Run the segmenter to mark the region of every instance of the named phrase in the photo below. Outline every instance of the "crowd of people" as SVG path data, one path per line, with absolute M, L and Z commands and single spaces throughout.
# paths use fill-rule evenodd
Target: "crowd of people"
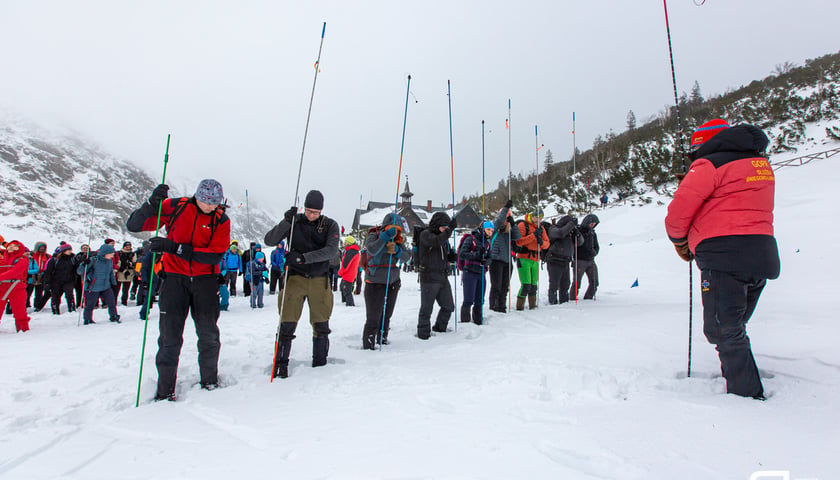
M 389 212 L 379 225 L 363 233 L 362 245 L 351 235 L 342 237 L 338 223 L 323 214 L 324 196 L 318 189 L 307 192 L 302 213 L 293 205 L 278 224 L 265 234 L 264 244 L 274 247 L 268 259 L 257 241 L 243 249 L 230 236 L 230 221 L 226 214 L 222 186 L 217 180 L 203 179 L 192 197 L 169 198 L 167 185 L 157 185 L 147 201 L 131 214 L 126 223 L 129 232 L 154 231 L 159 221 L 167 235 L 152 237 L 137 251 L 126 241 L 118 252 L 114 239 L 107 239 L 96 251 L 83 244 L 75 255 L 72 246 L 62 241 L 50 255 L 44 242 L 37 242 L 31 251 L 19 241 L 3 242 L 0 259 L 0 313 L 13 313 L 17 331 L 29 331 L 28 307 L 38 312 L 50 301 L 53 314 L 61 314 L 62 295 L 70 313 L 83 306 L 84 325 L 95 323 L 91 315 L 98 306 L 108 307 L 109 321 L 120 323 L 117 304 L 137 300 L 143 320 L 147 317 L 146 303 L 160 302 L 156 400 L 173 400 L 185 320 L 190 313 L 196 325 L 201 386 L 209 391 L 218 387 L 218 359 L 221 342 L 217 321 L 242 277 L 242 291 L 254 309 L 263 308 L 264 286 L 269 284 L 269 295 L 277 295 L 278 325 L 272 377 L 287 378 L 293 340 L 304 304 L 308 304 L 313 344 L 312 367 L 327 364 L 334 292 L 339 291 L 342 303 L 352 308 L 364 285 L 365 322 L 361 334 L 362 349 L 373 350 L 388 343 L 390 324 L 401 286 L 401 271 L 416 271 L 421 290 L 415 337 L 428 341 L 433 332 L 446 333 L 455 308 L 450 280 L 454 269 L 460 270 L 463 293 L 459 321 L 483 325 L 485 296 L 489 282 L 489 308 L 498 313 L 537 308 L 541 264 L 547 265 L 549 305 L 577 300 L 584 275 L 589 285 L 582 297 L 594 301 L 598 286 L 598 217 L 590 213 L 579 220 L 568 214 L 547 222 L 539 207 L 515 220 L 510 199 L 491 220 L 462 235 L 456 248 L 452 236 L 459 224 L 445 212 L 435 212 L 427 226 L 410 228 L 402 216 Z M 745 329 L 766 280 L 779 276 L 778 253 L 772 232 L 773 174 L 761 153 L 767 145 L 766 135 L 750 125 L 731 127 L 719 119 L 703 126 L 692 137 L 691 165 L 669 206 L 666 229 L 681 259 L 696 260 L 701 269 L 705 335 L 717 347 L 728 392 L 762 399 L 764 395 Z M 509 280 L 515 268 L 521 285 L 512 303 Z M 439 311 L 432 322 L 435 303 Z

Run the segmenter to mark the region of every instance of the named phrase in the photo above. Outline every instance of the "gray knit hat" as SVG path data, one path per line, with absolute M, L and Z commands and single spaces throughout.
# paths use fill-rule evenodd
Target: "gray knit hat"
M 199 184 L 195 194 L 196 200 L 209 204 L 216 205 L 221 204 L 224 198 L 222 185 L 216 180 L 212 179 L 204 179 Z

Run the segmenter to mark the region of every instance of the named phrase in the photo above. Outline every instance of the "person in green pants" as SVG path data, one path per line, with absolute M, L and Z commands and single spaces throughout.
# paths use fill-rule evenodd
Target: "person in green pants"
M 540 250 L 545 250 L 550 246 L 547 234 L 540 224 L 544 212 L 539 208 L 535 211 L 526 215 L 524 220 L 516 222 L 520 233 L 520 238 L 515 242 L 518 250 L 516 254 L 518 271 L 521 287 L 517 295 L 516 310 L 524 310 L 525 300 L 528 299 L 529 309 L 537 309 L 537 288 L 539 277 Z

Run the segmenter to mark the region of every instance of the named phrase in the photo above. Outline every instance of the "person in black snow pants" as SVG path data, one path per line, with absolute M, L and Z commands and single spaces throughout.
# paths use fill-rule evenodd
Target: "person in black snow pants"
M 583 244 L 583 238 L 578 231 L 576 217 L 565 215 L 547 229 L 550 243 L 549 249 L 545 253 L 545 260 L 547 267 L 549 279 L 548 292 L 548 302 L 553 305 L 568 302 L 571 284 L 570 271 L 570 266 L 576 247 Z
M 44 276 L 44 283 L 50 285 L 52 314 L 60 315 L 60 301 L 63 293 L 68 308 L 68 312 L 74 312 L 76 308 L 76 304 L 74 300 L 74 283 L 77 276 L 76 271 L 78 267 L 75 263 L 71 246 L 67 243 L 57 248 L 57 253 L 48 264 Z
M 168 198 L 168 186 L 162 183 L 154 189 L 148 201 L 132 213 L 126 223 L 129 232 L 153 231 L 157 229 L 159 212 L 159 225 L 166 228 L 166 237 L 151 237 L 149 250 L 158 255 L 162 253 L 162 266 L 159 303 L 159 332 L 156 365 L 158 373 L 157 391 L 154 400 L 176 400 L 176 379 L 187 315 L 192 316 L 196 329 L 200 384 L 202 389 L 213 390 L 219 386 L 218 373 L 218 362 L 221 346 L 220 331 L 217 324 L 220 313 L 220 302 L 218 286 L 219 264 L 230 243 L 230 222 L 225 212 L 223 186 L 214 179 L 205 179 L 200 182 L 194 195 L 190 197 Z
M 579 232 L 583 238 L 583 243 L 577 247 L 575 262 L 573 268 L 575 275 L 574 283 L 571 287 L 569 293 L 570 300 L 576 300 L 581 281 L 584 274 L 587 276 L 588 286 L 583 298 L 594 300 L 597 288 L 599 284 L 597 266 L 595 262 L 595 258 L 599 252 L 599 246 L 595 227 L 599 224 L 599 220 L 597 216 L 593 214 L 588 214 L 583 219 L 579 228 Z
M 508 200 L 497 216 L 494 222 L 495 233 L 491 240 L 490 259 L 490 278 L 489 309 L 503 314 L 507 311 L 506 304 L 512 270 L 513 257 L 511 251 L 511 244 L 522 238 L 518 228 L 514 228 L 515 222 L 510 210 L 513 204 L 511 200 Z
M 420 232 L 418 249 L 419 261 L 419 279 L 421 291 L 421 303 L 418 316 L 417 337 L 424 340 L 429 339 L 432 331 L 443 333 L 447 331 L 447 326 L 451 315 L 455 307 L 450 283 L 448 277 L 451 271 L 451 265 L 455 260 L 456 256 L 448 242 L 457 224 L 456 219 L 451 219 L 445 212 L 436 212 L 432 217 L 428 227 Z M 436 301 L 440 308 L 434 326 L 430 323 L 431 314 Z
M 368 263 L 366 268 L 364 294 L 366 310 L 366 320 L 362 335 L 363 349 L 374 350 L 376 344 L 388 344 L 390 321 L 401 285 L 399 261 L 406 262 L 410 259 L 410 249 L 405 248 L 404 241 L 407 224 L 401 216 L 390 213 L 384 217 L 381 225 L 368 233 L 365 244 L 368 257 Z

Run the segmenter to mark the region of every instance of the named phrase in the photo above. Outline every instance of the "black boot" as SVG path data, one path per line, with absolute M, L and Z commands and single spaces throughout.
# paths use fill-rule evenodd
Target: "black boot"
M 474 305 L 472 309 L 472 322 L 477 325 L 483 325 L 483 313 L 481 305 Z
M 328 336 L 318 336 L 313 338 L 313 348 L 312 367 L 326 366 L 329 347 L 329 341 Z
M 297 322 L 281 322 L 279 337 L 280 337 L 274 362 L 274 372 L 272 372 L 273 378 L 287 378 L 289 374 L 288 369 L 291 346 L 292 341 L 295 337 L 294 332 L 297 326 Z
M 116 315 L 112 317 L 110 319 L 111 322 L 120 323 L 120 315 Z
M 470 310 L 470 306 L 468 305 L 462 305 L 460 309 L 460 313 L 461 317 L 460 319 L 460 323 L 467 323 L 471 321 Z
M 329 348 L 329 341 L 328 336 L 331 331 L 329 328 L 329 321 L 314 324 L 313 327 L 314 332 L 313 343 L 313 349 L 312 366 L 315 367 L 326 365 Z
M 558 300 L 558 291 L 556 290 L 549 290 L 548 293 L 548 303 L 551 305 L 555 305 L 559 303 Z
M 51 305 L 52 314 L 56 315 L 60 315 L 60 306 L 58 305 L 52 304 L 54 305 Z
M 362 338 L 363 342 L 363 350 L 375 350 L 376 341 L 378 334 L 378 329 L 365 326 L 363 330 L 363 334 Z

